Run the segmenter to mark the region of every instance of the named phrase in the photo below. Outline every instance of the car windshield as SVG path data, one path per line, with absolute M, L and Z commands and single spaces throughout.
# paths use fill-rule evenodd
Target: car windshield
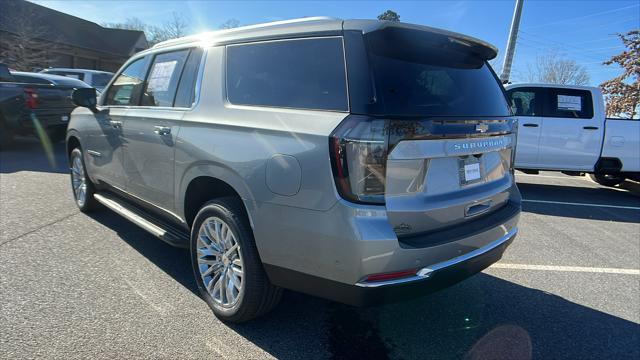
M 386 114 L 404 116 L 510 116 L 510 110 L 500 84 L 485 60 L 468 51 L 464 51 L 459 48 L 449 49 L 445 46 L 435 46 L 420 44 L 413 45 L 387 39 L 384 35 L 374 36 L 368 38 L 369 57 L 373 70 L 375 88 L 378 101 L 382 102 Z

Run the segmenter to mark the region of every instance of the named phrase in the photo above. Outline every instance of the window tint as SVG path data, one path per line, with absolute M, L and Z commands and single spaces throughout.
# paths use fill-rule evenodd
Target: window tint
M 382 106 L 377 109 L 387 115 L 412 116 L 510 116 L 511 112 L 501 85 L 495 75 L 482 57 L 476 55 L 472 50 L 452 44 L 444 45 L 432 39 L 431 35 L 418 32 L 391 29 L 369 33 L 365 37 L 376 93 L 376 102 Z
M 176 93 L 177 86 L 185 63 L 189 53 L 189 49 L 166 53 L 156 55 L 150 69 L 146 82 L 146 88 L 143 94 L 141 104 L 143 106 L 151 106 L 172 107 Z
M 113 74 L 105 73 L 96 73 L 92 74 L 92 83 L 91 85 L 95 87 L 102 88 L 106 86 L 113 76 Z
M 293 40 L 227 46 L 227 89 L 229 102 L 236 104 L 270 106 L 281 107 L 347 111 L 348 107 L 343 48 L 341 38 L 320 38 Z
M 510 99 L 513 113 L 517 116 L 541 116 L 538 109 L 540 100 L 536 93 L 536 91 L 532 89 L 515 89 L 509 91 L 508 95 Z
M 544 112 L 544 117 L 577 118 L 593 118 L 593 105 L 590 91 L 571 89 L 549 88 L 547 91 L 547 100 Z
M 144 84 L 144 79 L 146 71 L 146 58 L 143 58 L 136 60 L 127 66 L 122 73 L 121 72 L 108 90 L 106 98 L 105 105 L 138 105 L 138 101 Z
M 180 81 L 174 103 L 174 107 L 191 107 L 195 99 L 195 93 L 196 81 L 203 52 L 203 48 L 195 48 L 192 49 L 184 68 Z
M 84 75 L 83 73 L 71 72 L 51 71 L 46 71 L 47 74 L 50 74 L 64 76 L 80 80 L 84 80 Z

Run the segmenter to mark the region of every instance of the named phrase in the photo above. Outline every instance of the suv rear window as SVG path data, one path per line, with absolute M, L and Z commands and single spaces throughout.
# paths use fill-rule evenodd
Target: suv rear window
M 433 46 L 426 42 L 408 39 L 396 39 L 397 34 L 381 31 L 373 33 L 367 37 L 367 44 L 374 80 L 377 101 L 382 103 L 385 114 L 403 116 L 510 116 L 510 109 L 500 83 L 485 61 L 472 53 L 454 49 L 449 49 L 445 46 Z
M 227 47 L 227 92 L 229 101 L 234 104 L 324 110 L 347 111 L 348 107 L 344 58 L 342 39 L 338 37 L 289 40 L 247 44 L 231 45 Z

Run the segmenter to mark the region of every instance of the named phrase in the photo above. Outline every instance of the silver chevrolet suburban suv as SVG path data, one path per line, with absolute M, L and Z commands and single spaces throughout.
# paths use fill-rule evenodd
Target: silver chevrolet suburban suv
M 487 61 L 496 56 L 496 49 L 483 41 L 443 30 L 395 22 L 308 18 L 237 28 L 166 41 L 133 56 L 114 77 L 97 100 L 94 89 L 79 89 L 72 95 L 77 106 L 68 125 L 67 143 L 73 192 L 77 206 L 87 212 L 101 203 L 170 244 L 190 248 L 194 274 L 200 293 L 219 318 L 233 322 L 246 321 L 269 311 L 278 303 L 283 287 L 353 305 L 393 301 L 443 288 L 476 273 L 498 260 L 516 235 L 521 199 L 512 174 L 516 129 L 505 93 Z

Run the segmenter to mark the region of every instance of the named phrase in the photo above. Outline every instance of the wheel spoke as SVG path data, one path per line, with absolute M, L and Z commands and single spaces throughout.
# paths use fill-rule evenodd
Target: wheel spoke
M 209 217 L 203 222 L 198 233 L 197 259 L 198 269 L 207 291 L 216 302 L 224 307 L 231 307 L 237 302 L 243 289 L 243 277 L 244 277 L 242 256 L 240 251 L 240 247 L 230 226 L 218 217 Z

